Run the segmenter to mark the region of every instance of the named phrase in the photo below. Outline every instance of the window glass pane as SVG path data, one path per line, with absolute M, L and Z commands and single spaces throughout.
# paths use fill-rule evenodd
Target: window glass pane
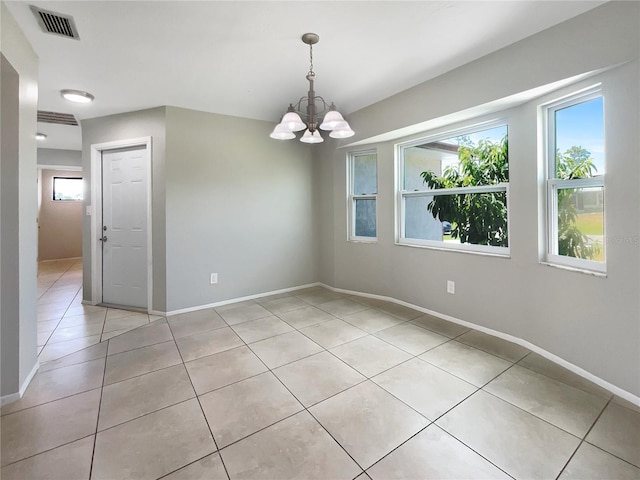
M 508 247 L 506 192 L 491 192 L 485 193 L 446 195 L 439 195 L 431 197 L 405 197 L 405 221 L 404 230 L 406 238 L 445 241 L 445 242 Z
M 76 178 L 54 177 L 53 180 L 53 200 L 72 200 L 81 201 L 83 198 L 83 191 L 82 178 Z
M 413 146 L 404 149 L 403 164 L 404 169 L 403 190 L 414 191 L 435 188 L 452 188 L 470 186 L 493 185 L 508 182 L 508 158 L 507 125 L 498 127 Z
M 359 155 L 353 157 L 353 194 L 358 195 L 368 195 L 377 193 L 377 186 L 376 157 L 375 153 L 370 155 Z
M 555 133 L 556 163 L 555 174 L 557 179 L 587 178 L 605 174 L 604 143 L 603 107 L 603 97 L 593 99 L 561 109 L 555 110 Z
M 361 237 L 376 237 L 376 199 L 355 199 L 355 235 Z
M 596 261 L 604 263 L 604 187 L 588 187 L 586 188 L 570 188 L 557 190 L 558 222 L 557 230 L 558 234 L 557 245 L 559 255 Z

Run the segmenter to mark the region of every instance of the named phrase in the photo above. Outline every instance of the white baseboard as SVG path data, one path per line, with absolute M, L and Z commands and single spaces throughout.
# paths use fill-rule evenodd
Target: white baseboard
M 0 397 L 0 406 L 3 406 L 9 403 L 19 400 L 23 396 L 31 381 L 37 372 L 39 368 L 39 362 L 37 359 L 35 364 L 23 382 L 18 392 Z
M 628 392 L 577 366 L 561 358 L 526 340 L 495 330 L 463 320 L 390 297 L 365 293 L 332 287 L 328 285 L 320 283 L 320 285 L 328 289 L 336 292 L 382 300 L 405 306 L 432 316 L 436 317 L 467 327 L 474 329 L 522 346 L 561 366 L 574 373 L 586 379 L 635 405 L 640 406 L 640 397 Z

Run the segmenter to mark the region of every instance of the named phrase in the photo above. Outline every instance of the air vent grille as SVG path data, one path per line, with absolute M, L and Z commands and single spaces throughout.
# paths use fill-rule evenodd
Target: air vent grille
M 56 112 L 44 111 L 38 111 L 37 116 L 37 121 L 40 122 L 49 123 L 72 126 L 78 126 L 78 123 L 74 115 L 70 114 Z
M 79 39 L 79 35 L 77 31 L 73 17 L 42 9 L 35 6 L 30 6 L 43 32 L 62 36 L 68 38 Z

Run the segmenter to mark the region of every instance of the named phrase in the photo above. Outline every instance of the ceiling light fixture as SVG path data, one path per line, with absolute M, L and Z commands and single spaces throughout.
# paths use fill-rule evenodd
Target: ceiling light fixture
M 89 103 L 94 101 L 95 97 L 90 93 L 78 90 L 65 89 L 60 91 L 62 97 L 69 101 L 77 103 Z
M 347 138 L 353 136 L 355 133 L 337 110 L 333 102 L 328 107 L 326 101 L 320 96 L 316 96 L 314 89 L 315 74 L 313 70 L 313 45 L 319 42 L 319 36 L 314 33 L 305 33 L 302 37 L 302 42 L 310 46 L 310 67 L 306 77 L 309 82 L 309 89 L 307 96 L 301 97 L 296 104 L 290 104 L 286 114 L 270 135 L 272 139 L 287 140 L 295 138 L 294 132 L 306 130 L 299 140 L 305 143 L 320 143 L 324 141 L 317 128 L 332 132 L 328 135 L 333 138 Z M 318 126 L 318 118 L 324 114 L 324 121 Z
M 35 136 L 37 140 L 41 141 L 46 139 L 47 137 L 47 135 L 43 133 L 38 132 Z

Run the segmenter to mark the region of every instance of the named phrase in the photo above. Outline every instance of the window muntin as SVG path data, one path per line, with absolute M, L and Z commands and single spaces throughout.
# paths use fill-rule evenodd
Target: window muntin
M 605 166 L 604 131 L 604 100 L 599 89 L 574 96 L 546 107 L 547 129 L 547 251 L 546 260 L 550 263 L 605 272 L 605 236 L 604 178 Z
M 377 156 L 375 151 L 353 153 L 349 157 L 349 218 L 350 222 L 349 237 L 351 241 L 375 241 L 377 237 Z
M 508 212 L 507 208 L 508 172 L 508 153 L 507 126 L 502 124 L 482 128 L 468 129 L 457 133 L 427 138 L 399 146 L 399 234 L 398 243 L 502 254 L 508 254 Z
M 83 201 L 83 183 L 81 177 L 59 177 L 53 176 L 53 201 Z

